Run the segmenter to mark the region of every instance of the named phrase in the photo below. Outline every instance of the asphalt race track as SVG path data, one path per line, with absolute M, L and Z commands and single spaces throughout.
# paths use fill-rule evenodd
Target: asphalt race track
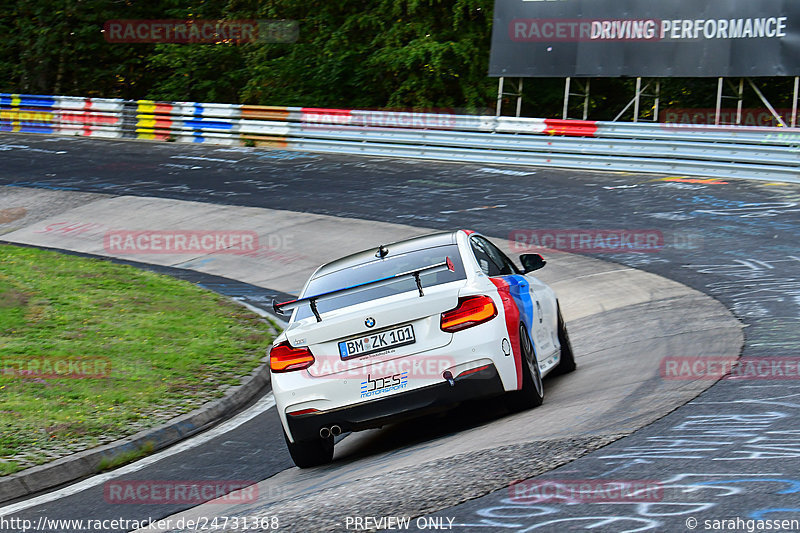
M 797 365 L 800 332 L 800 214 L 800 185 L 537 169 L 532 168 L 319 155 L 295 152 L 0 135 L 3 167 L 0 185 L 112 195 L 126 195 L 284 210 L 442 229 L 468 227 L 505 240 L 513 230 L 552 228 L 661 230 L 665 246 L 656 253 L 611 253 L 592 256 L 667 277 L 716 298 L 746 325 L 743 362 L 755 357 L 783 358 Z M 637 432 L 537 478 L 557 480 L 631 480 L 660 485 L 658 494 L 642 501 L 519 500 L 506 488 L 430 515 L 459 531 L 511 530 L 684 531 L 713 519 L 799 519 L 800 443 L 797 422 L 800 399 L 797 376 L 777 376 L 771 375 L 721 381 L 691 402 Z M 285 473 L 290 464 L 279 435 L 269 435 L 252 426 L 257 419 L 220 438 L 219 447 L 197 449 L 196 456 L 163 463 L 163 479 L 182 479 L 187 469 L 201 467 L 211 476 L 234 478 L 237 467 L 258 480 Z M 411 435 L 396 451 L 435 441 L 453 432 L 477 431 L 493 416 L 480 410 L 466 413 L 440 433 Z M 31 516 L 61 514 L 67 505 L 77 516 L 100 512 L 104 500 L 96 493 L 79 504 L 56 501 L 23 511 Z M 678 324 L 685 311 L 678 305 L 661 311 Z M 557 448 L 539 451 L 541 464 L 563 452 Z M 368 444 L 383 452 L 393 446 L 379 439 Z M 178 510 L 150 508 L 140 511 L 161 516 Z M 226 446 L 243 450 L 238 454 L 208 452 Z M 521 461 L 525 449 L 511 450 Z M 323 476 L 308 470 L 302 477 Z M 267 505 L 252 512 L 271 512 Z M 472 476 L 490 475 L 486 469 Z M 647 332 L 625 332 L 636 337 Z M 602 338 L 602 328 L 592 332 Z
M 257 497 L 221 509 L 219 502 L 188 511 L 197 517 L 263 514 L 264 506 L 280 507 L 276 517 L 296 531 L 341 529 L 342 509 L 364 508 L 363 494 L 371 494 L 367 506 L 375 512 L 419 515 L 508 486 L 509 480 L 532 477 L 582 455 L 651 422 L 694 397 L 714 382 L 708 380 L 676 381 L 659 378 L 661 362 L 675 353 L 685 353 L 695 345 L 697 357 L 737 356 L 742 342 L 741 326 L 722 305 L 699 292 L 659 276 L 628 267 L 571 254 L 553 253 L 540 275 L 557 291 L 582 371 L 561 379 L 548 380 L 548 403 L 535 410 L 506 417 L 499 402 L 468 406 L 459 411 L 348 437 L 337 447 L 335 464 L 309 473 L 290 467 L 273 476 L 264 466 L 261 433 L 280 434 L 267 396 L 218 428 L 186 441 L 111 473 L 92 476 L 78 483 L 0 508 L 2 514 L 20 515 L 34 523 L 53 516 L 135 520 L 172 514 L 191 503 L 158 501 L 139 506 L 113 498 L 111 486 L 164 486 L 165 482 L 252 483 L 263 476 L 268 478 L 256 485 Z M 349 251 L 431 231 L 420 228 L 321 215 L 163 199 L 2 186 L 2 212 L 17 214 L 2 237 L 11 242 L 64 249 L 79 253 L 100 253 L 115 259 L 141 256 L 133 250 L 117 251 L 106 236 L 124 227 L 130 230 L 248 230 L 258 235 L 259 248 L 240 256 L 209 252 L 145 254 L 151 268 L 167 270 L 249 303 L 268 307 L 270 290 L 216 279 L 209 272 L 294 291 L 320 262 L 334 259 Z M 254 423 L 239 441 L 227 441 L 241 416 Z M 449 469 L 442 480 L 441 461 L 456 462 L 461 470 Z M 375 497 L 362 481 L 380 485 L 380 497 Z M 290 251 L 300 242 L 313 256 Z M 0 487 L 13 494 L 14 475 Z M 326 498 L 330 491 L 347 490 L 346 497 Z M 309 516 L 304 508 L 335 507 Z M 681 305 L 681 316 L 663 312 Z M 411 485 L 417 498 L 404 499 Z M 224 459 L 236 461 L 236 468 L 228 469 Z M 277 243 L 285 243 L 288 250 L 271 249 Z M 253 478 L 238 479 L 242 472 L 255 474 Z M 104 530 L 139 526 L 103 526 Z M 209 466 L 210 457 L 224 458 Z M 238 449 L 249 452 L 229 458 Z M 192 480 L 179 476 L 192 471 Z M 163 265 L 182 265 L 191 271 Z M 479 467 L 485 475 L 471 475 Z

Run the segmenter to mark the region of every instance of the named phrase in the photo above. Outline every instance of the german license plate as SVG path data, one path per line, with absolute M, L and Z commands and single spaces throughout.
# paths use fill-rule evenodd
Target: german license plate
M 415 343 L 415 337 L 413 328 L 411 324 L 387 330 L 373 333 L 368 333 L 361 336 L 344 341 L 338 343 L 339 350 L 341 359 L 345 360 L 351 358 L 370 354 L 397 347 L 409 345 Z

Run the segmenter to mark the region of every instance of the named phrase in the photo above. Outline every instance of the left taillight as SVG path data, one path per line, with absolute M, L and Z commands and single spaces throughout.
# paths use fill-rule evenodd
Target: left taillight
M 287 372 L 305 369 L 311 366 L 315 360 L 313 355 L 309 348 L 305 347 L 300 347 L 296 348 L 291 346 L 287 340 L 272 347 L 270 351 L 270 367 L 273 372 Z
M 497 310 L 491 297 L 483 295 L 475 296 L 460 298 L 457 307 L 442 314 L 440 324 L 441 330 L 447 332 L 454 332 L 472 327 L 481 324 L 490 320 L 497 316 Z

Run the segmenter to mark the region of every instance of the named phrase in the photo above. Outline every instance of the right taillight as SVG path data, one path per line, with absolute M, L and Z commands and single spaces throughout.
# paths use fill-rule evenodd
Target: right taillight
M 489 296 L 481 295 L 460 298 L 457 307 L 442 314 L 440 325 L 441 329 L 446 332 L 454 332 L 469 328 L 491 320 L 497 315 L 497 311 L 493 301 Z
M 270 351 L 270 367 L 273 372 L 286 372 L 305 369 L 311 366 L 315 360 L 313 355 L 308 347 L 300 347 L 296 348 L 291 346 L 287 340 L 281 343 L 272 347 Z

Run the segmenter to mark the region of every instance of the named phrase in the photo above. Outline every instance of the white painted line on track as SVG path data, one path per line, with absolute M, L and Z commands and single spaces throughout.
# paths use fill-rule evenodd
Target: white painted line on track
M 179 159 L 194 160 L 203 161 L 218 162 L 237 163 L 241 161 L 240 160 L 204 157 L 205 156 L 192 156 L 178 155 L 174 155 L 170 157 L 173 159 Z
M 234 417 L 207 431 L 178 443 L 171 447 L 126 466 L 119 468 L 107 473 L 100 474 L 54 491 L 0 508 L 0 516 L 6 516 L 39 505 L 72 495 L 96 486 L 120 476 L 138 471 L 161 460 L 198 446 L 230 431 L 260 415 L 275 406 L 274 394 L 269 393 L 252 406 Z

